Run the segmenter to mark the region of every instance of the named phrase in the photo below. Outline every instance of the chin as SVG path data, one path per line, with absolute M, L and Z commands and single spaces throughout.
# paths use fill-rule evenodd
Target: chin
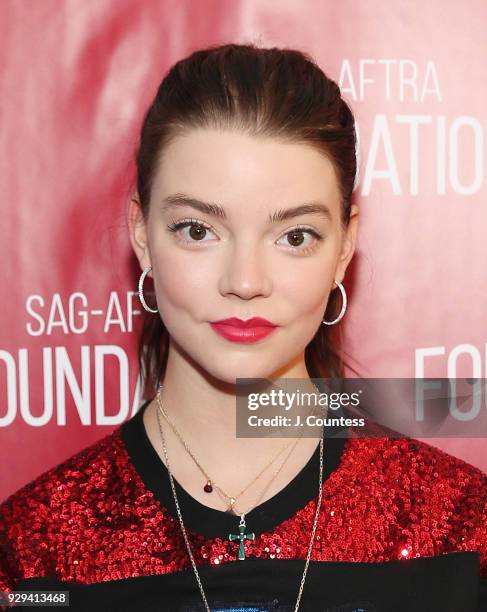
M 255 357 L 249 356 L 250 360 L 246 363 L 242 363 L 232 368 L 229 368 L 228 359 L 224 365 L 223 363 L 221 369 L 214 361 L 208 369 L 208 372 L 216 379 L 229 384 L 237 384 L 237 379 L 243 379 L 247 378 L 252 379 L 270 379 L 274 373 L 279 369 L 279 364 L 276 364 L 275 367 L 269 367 L 269 361 L 267 360 L 266 364 L 259 365 L 255 363 Z M 240 384 L 243 384 L 241 380 Z

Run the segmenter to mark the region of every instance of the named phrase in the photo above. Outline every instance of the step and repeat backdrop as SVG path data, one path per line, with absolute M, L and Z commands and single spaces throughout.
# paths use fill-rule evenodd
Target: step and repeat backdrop
M 2 301 L 0 326 L 0 499 L 111 431 L 140 407 L 137 354 L 141 310 L 136 291 L 140 269 L 129 244 L 126 210 L 135 182 L 134 156 L 143 115 L 167 69 L 197 48 L 232 42 L 298 48 L 307 52 L 339 86 L 356 116 L 359 141 L 359 172 L 354 197 L 361 210 L 357 252 L 344 280 L 350 303 L 341 324 L 349 360 L 364 377 L 487 377 L 487 215 L 485 175 L 485 121 L 487 113 L 486 2 L 423 2 L 279 0 L 41 0 L 4 0 L 0 5 L 0 151 L 2 170 L 0 241 Z M 480 437 L 432 439 L 426 441 L 487 470 L 486 439 Z

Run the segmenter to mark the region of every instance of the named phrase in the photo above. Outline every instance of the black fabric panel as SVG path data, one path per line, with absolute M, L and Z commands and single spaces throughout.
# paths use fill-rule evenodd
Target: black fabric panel
M 413 612 L 485 612 L 486 581 L 482 580 L 482 599 L 478 601 L 479 585 L 479 552 L 469 551 L 452 553 L 434 557 L 427 557 L 378 563 L 328 562 L 310 562 L 300 607 L 300 612 Z M 87 585 L 60 582 L 54 579 L 25 579 L 18 585 L 17 590 L 70 590 L 70 612 L 87 611 L 120 612 L 136 611 L 147 612 L 205 612 L 192 568 L 170 574 L 125 579 Z M 259 612 L 292 612 L 294 607 L 305 562 L 296 560 L 271 560 L 247 559 L 245 563 L 231 562 L 217 566 L 206 566 L 198 569 L 211 609 L 228 612 L 232 610 Z

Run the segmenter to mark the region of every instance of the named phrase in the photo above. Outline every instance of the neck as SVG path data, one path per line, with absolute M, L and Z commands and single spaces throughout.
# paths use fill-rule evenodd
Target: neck
M 171 344 L 161 392 L 162 403 L 165 411 L 193 453 L 210 468 L 221 466 L 222 458 L 236 469 L 247 467 L 253 465 L 260 466 L 280 449 L 299 438 L 262 437 L 258 438 L 236 438 L 236 385 L 213 378 L 194 364 L 186 355 Z M 269 380 L 295 378 L 301 381 L 299 389 L 303 391 L 315 391 L 306 368 L 303 354 L 283 369 L 265 377 Z M 147 409 L 146 428 L 152 430 L 154 440 L 159 437 L 157 419 L 157 404 L 154 400 Z M 317 438 L 302 438 L 295 449 L 301 446 L 307 455 L 318 442 Z M 161 420 L 164 431 L 171 435 L 168 425 L 161 415 Z

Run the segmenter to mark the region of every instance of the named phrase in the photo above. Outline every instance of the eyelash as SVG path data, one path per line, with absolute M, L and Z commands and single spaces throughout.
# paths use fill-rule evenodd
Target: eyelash
M 319 242 L 323 240 L 323 236 L 314 229 L 298 225 L 282 235 L 285 236 L 295 231 L 305 232 L 313 236 L 317 240 L 316 244 L 309 247 L 302 248 L 289 246 L 289 250 L 297 252 L 301 255 L 305 255 L 314 250 Z M 182 229 L 193 225 L 197 225 L 213 232 L 215 231 L 211 226 L 204 222 L 193 218 L 187 218 L 171 224 L 167 225 L 168 231 L 175 233 Z M 186 244 L 201 242 L 200 241 L 186 240 L 182 240 L 178 238 L 179 242 Z

